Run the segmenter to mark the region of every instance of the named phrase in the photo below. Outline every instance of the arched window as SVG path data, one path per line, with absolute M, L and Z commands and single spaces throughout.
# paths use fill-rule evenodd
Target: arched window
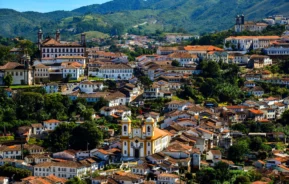
M 147 128 L 147 132 L 151 132 L 151 129 L 149 125 Z
M 127 126 L 125 125 L 123 128 L 125 133 L 127 130 Z
M 124 142 L 124 146 L 126 146 L 126 142 Z

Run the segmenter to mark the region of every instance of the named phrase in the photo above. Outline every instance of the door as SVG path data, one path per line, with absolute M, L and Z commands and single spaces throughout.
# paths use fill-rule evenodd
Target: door
M 135 149 L 134 152 L 134 156 L 135 158 L 139 158 L 140 157 L 140 153 L 139 149 Z

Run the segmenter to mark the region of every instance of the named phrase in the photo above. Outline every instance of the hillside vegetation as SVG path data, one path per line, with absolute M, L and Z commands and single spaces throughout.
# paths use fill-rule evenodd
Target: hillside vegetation
M 123 33 L 125 31 L 152 32 L 158 29 L 170 31 L 174 28 L 182 28 L 188 32 L 197 33 L 211 32 L 223 30 L 231 28 L 234 24 L 236 14 L 244 13 L 247 20 L 260 20 L 266 16 L 278 14 L 289 15 L 289 0 L 219 0 L 127 0 L 115 0 L 99 5 L 92 5 L 78 8 L 72 11 L 57 11 L 48 13 L 24 12 L 23 13 L 8 9 L 0 9 L 0 24 L 1 30 L 0 35 L 8 37 L 21 36 L 36 40 L 36 33 L 39 28 L 42 28 L 45 34 L 53 34 L 56 29 L 61 29 L 62 37 L 69 38 L 73 38 L 73 35 L 83 32 L 96 31 L 110 35 Z

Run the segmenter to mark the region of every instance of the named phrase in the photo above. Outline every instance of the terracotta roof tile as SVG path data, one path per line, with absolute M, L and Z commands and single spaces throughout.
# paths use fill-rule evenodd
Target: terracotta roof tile
M 6 63 L 4 66 L 0 66 L 0 70 L 8 70 L 15 69 L 19 68 L 20 69 L 24 68 L 24 65 L 16 62 L 10 62 Z
M 263 111 L 262 111 L 258 109 L 249 109 L 249 111 L 253 114 L 261 115 L 264 114 Z
M 60 123 L 60 121 L 55 119 L 52 119 L 44 121 L 44 123 Z

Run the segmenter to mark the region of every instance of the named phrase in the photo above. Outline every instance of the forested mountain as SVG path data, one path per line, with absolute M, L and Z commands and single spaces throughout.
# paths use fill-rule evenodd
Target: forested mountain
M 48 13 L 26 12 L 21 13 L 13 10 L 5 9 L 0 9 L 0 24 L 1 30 L 0 35 L 8 37 L 19 36 L 23 36 L 35 40 L 37 30 L 41 27 L 46 34 L 50 34 L 54 33 L 56 29 L 61 29 L 63 37 L 70 37 L 81 32 L 88 32 L 95 31 L 107 34 L 119 34 L 125 31 L 140 32 L 152 32 L 157 29 L 169 31 L 175 28 L 177 29 L 182 28 L 186 31 L 196 33 L 209 32 L 227 29 L 234 25 L 234 18 L 237 14 L 244 13 L 247 20 L 260 20 L 269 15 L 280 14 L 289 15 L 289 0 L 197 0 L 115 0 L 99 5 L 92 5 L 78 8 L 72 11 L 57 11 Z

